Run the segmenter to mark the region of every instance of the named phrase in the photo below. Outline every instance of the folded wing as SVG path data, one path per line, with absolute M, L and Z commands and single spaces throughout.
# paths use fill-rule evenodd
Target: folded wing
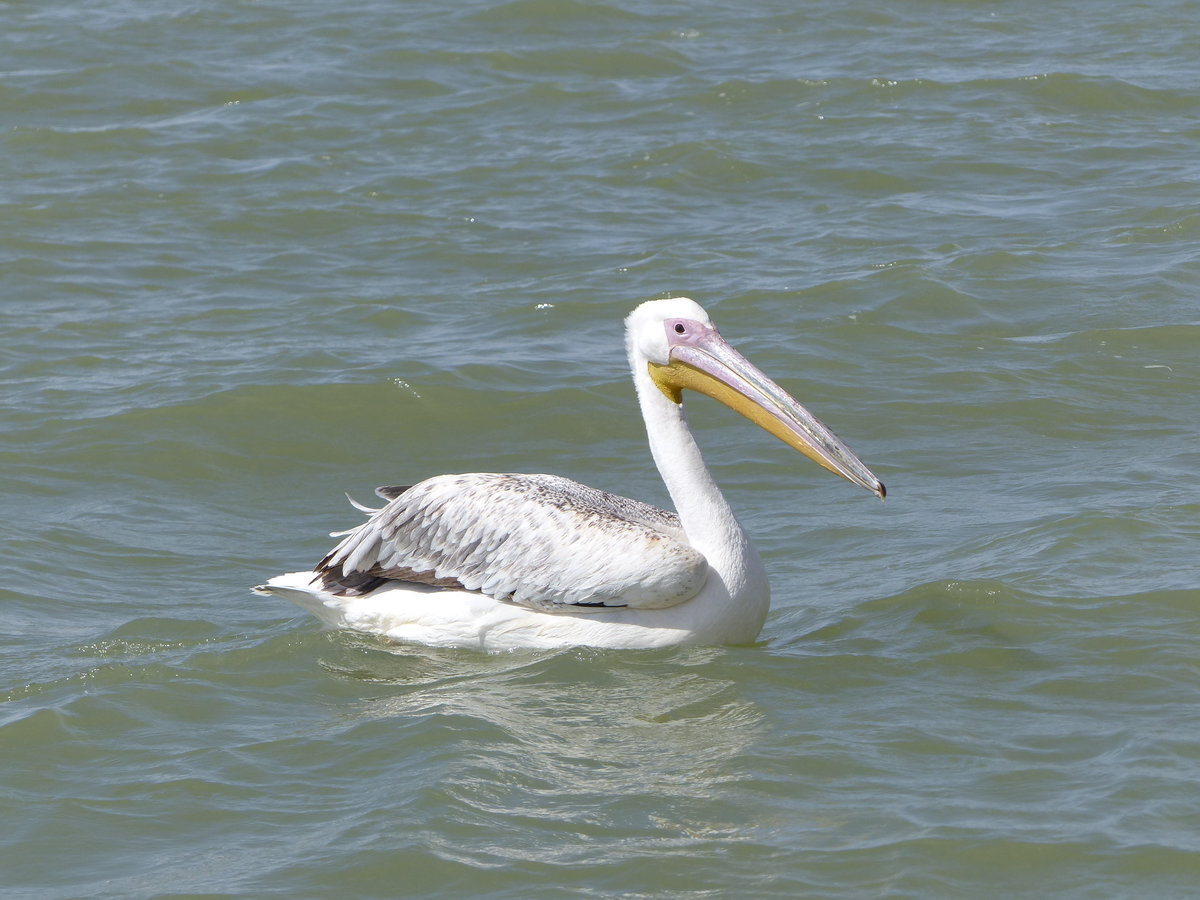
M 369 520 L 345 534 L 343 541 L 316 567 L 328 591 L 363 594 L 391 580 L 470 590 L 532 608 L 549 611 L 600 609 L 607 607 L 664 608 L 683 602 L 698 594 L 707 577 L 707 561 L 688 544 L 675 515 L 647 504 L 604 492 L 555 475 L 490 474 L 442 475 L 407 488 L 380 488 L 378 493 L 390 502 L 380 510 L 368 510 Z

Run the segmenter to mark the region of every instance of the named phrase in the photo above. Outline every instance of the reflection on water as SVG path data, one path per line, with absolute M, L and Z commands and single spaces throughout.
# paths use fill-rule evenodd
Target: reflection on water
M 478 860 L 509 854 L 565 860 L 589 852 L 589 837 L 637 837 L 640 842 L 661 843 L 736 837 L 754 826 L 727 798 L 725 788 L 744 776 L 738 760 L 765 732 L 764 715 L 731 676 L 727 650 L 703 648 L 647 653 L 579 651 L 493 655 L 412 647 L 390 653 L 347 635 L 347 650 L 355 654 L 353 667 L 344 659 L 322 661 L 325 668 L 344 677 L 378 684 L 385 692 L 357 704 L 348 715 L 356 719 L 394 720 L 399 738 L 408 722 L 422 722 L 421 750 L 440 774 L 429 813 L 444 818 L 445 829 L 428 833 L 434 849 L 452 858 Z

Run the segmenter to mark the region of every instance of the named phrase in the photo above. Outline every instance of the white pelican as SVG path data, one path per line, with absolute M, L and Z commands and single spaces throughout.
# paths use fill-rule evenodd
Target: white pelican
M 344 538 L 312 571 L 279 575 L 255 591 L 284 596 L 334 626 L 422 644 L 490 649 L 575 647 L 648 648 L 679 644 L 749 643 L 757 638 L 769 609 L 769 584 L 762 562 L 707 469 L 685 419 L 682 391 L 689 388 L 712 396 L 830 470 L 884 498 L 885 486 L 827 427 L 723 340 L 704 309 L 687 297 L 643 302 L 626 319 L 627 352 L 652 454 L 677 513 L 549 475 L 497 474 L 441 475 L 408 487 L 383 487 L 376 492 L 388 502 L 380 510 L 359 506 L 369 519 L 355 528 L 332 536 Z

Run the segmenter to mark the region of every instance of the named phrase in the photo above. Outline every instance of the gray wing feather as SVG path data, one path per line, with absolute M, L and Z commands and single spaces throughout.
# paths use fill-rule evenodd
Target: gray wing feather
M 653 506 L 600 491 L 557 476 L 502 474 L 441 475 L 407 488 L 382 488 L 379 493 L 390 502 L 347 535 L 316 568 L 332 586 L 345 579 L 361 583 L 364 576 L 462 587 L 533 608 L 547 610 L 588 607 L 662 608 L 686 601 L 698 593 L 707 578 L 707 560 L 687 543 L 676 515 Z

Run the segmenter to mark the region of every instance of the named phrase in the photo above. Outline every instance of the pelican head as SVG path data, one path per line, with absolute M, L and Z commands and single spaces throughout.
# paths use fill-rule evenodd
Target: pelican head
M 829 470 L 883 498 L 887 492 L 884 485 L 836 435 L 790 395 L 758 369 L 722 338 L 705 310 L 688 297 L 648 301 L 635 309 L 627 319 L 627 339 L 632 353 L 645 359 L 652 382 L 673 404 L 682 405 L 684 388 L 713 397 Z

